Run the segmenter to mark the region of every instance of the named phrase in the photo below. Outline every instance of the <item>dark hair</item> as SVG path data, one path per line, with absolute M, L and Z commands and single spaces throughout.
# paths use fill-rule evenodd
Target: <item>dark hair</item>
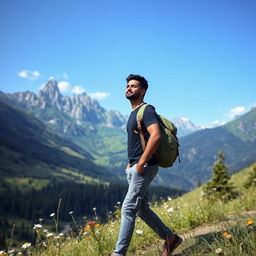
M 142 76 L 134 74 L 130 74 L 126 79 L 127 83 L 131 80 L 136 80 L 140 82 L 140 86 L 146 90 L 148 89 L 148 81 Z

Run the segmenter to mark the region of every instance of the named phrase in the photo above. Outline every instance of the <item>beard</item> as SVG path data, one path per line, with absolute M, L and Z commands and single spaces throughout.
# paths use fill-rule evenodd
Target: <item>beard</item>
M 136 99 L 140 97 L 140 92 L 138 92 L 134 94 L 129 94 L 129 96 L 126 92 L 126 97 L 129 101 L 130 100 Z

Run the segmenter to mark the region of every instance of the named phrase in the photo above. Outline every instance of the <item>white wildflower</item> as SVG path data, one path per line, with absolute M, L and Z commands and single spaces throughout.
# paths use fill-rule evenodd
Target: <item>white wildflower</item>
M 72 215 L 73 213 L 73 211 L 70 211 L 69 214 Z
M 34 224 L 33 230 L 34 229 L 41 229 L 42 227 L 42 225 L 40 224 Z
M 48 233 L 47 232 L 46 237 L 52 237 L 53 235 L 53 233 Z
M 50 217 L 54 217 L 55 215 L 55 213 L 51 213 L 50 216 Z
M 173 199 L 170 197 L 167 198 L 169 202 L 170 201 Z
M 167 212 L 170 213 L 174 212 L 174 208 L 172 207 L 171 207 L 167 209 Z
M 222 253 L 222 249 L 221 248 L 217 248 L 215 252 L 217 254 L 218 254 Z
M 142 235 L 143 234 L 143 230 L 138 230 L 140 229 L 136 230 L 136 232 L 138 235 Z
M 22 247 L 24 249 L 26 249 L 30 247 L 31 245 L 31 243 L 27 243 L 27 242 L 23 244 Z

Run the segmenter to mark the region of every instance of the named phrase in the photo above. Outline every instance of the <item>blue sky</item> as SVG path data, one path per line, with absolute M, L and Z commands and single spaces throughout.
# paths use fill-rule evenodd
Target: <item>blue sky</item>
M 1 54 L 0 63 L 0 90 L 4 92 L 29 91 L 38 92 L 41 86 L 52 76 L 56 78 L 64 95 L 70 95 L 84 91 L 97 99 L 104 108 L 119 110 L 123 115 L 130 112 L 129 102 L 124 98 L 125 78 L 130 73 L 141 74 L 149 80 L 149 88 L 145 101 L 154 105 L 158 112 L 170 118 L 185 116 L 198 125 L 208 126 L 229 121 L 236 115 L 244 113 L 256 104 L 256 0 L 174 0 L 109 1 L 72 1 L 0 0 L 0 11 Z

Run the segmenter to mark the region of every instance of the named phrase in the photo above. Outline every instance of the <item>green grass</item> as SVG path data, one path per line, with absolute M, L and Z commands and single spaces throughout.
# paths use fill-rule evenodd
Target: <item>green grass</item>
M 63 146 L 59 148 L 61 149 L 61 150 L 70 155 L 73 156 L 83 159 L 85 159 L 85 157 L 80 154 L 79 154 L 71 149 L 71 148 Z
M 185 234 L 197 227 L 211 225 L 218 225 L 222 223 L 222 231 L 210 231 L 202 235 L 191 238 L 184 242 L 179 251 L 181 255 L 197 256 L 208 255 L 215 255 L 218 248 L 223 251 L 219 255 L 233 256 L 244 255 L 256 255 L 256 219 L 255 213 L 245 217 L 241 218 L 246 211 L 256 210 L 256 189 L 244 190 L 243 185 L 253 167 L 251 166 L 242 171 L 233 175 L 232 179 L 237 189 L 241 192 L 240 197 L 227 203 L 217 202 L 211 203 L 201 197 L 202 186 L 179 198 L 166 201 L 152 206 L 153 209 L 168 226 L 175 232 L 181 234 Z M 66 233 L 64 237 L 56 234 L 49 237 L 44 241 L 39 239 L 35 247 L 23 250 L 23 254 L 28 249 L 35 256 L 47 256 L 51 255 L 62 256 L 104 256 L 113 250 L 117 239 L 120 223 L 120 208 L 116 205 L 116 210 L 114 214 L 109 214 L 109 221 L 104 225 L 94 225 L 98 224 L 97 215 L 95 218 L 95 223 L 89 223 L 87 219 L 84 220 L 84 224 L 79 228 L 79 234 L 74 234 L 75 228 L 72 232 Z M 139 219 L 137 219 L 135 230 L 127 256 L 133 255 L 134 256 L 144 255 L 151 256 L 159 254 L 161 247 L 159 239 L 154 232 Z M 36 232 L 42 237 L 43 233 L 42 228 Z M 248 226 L 247 221 L 251 219 L 254 223 Z M 229 238 L 223 235 L 223 232 L 228 232 Z
M 79 183 L 99 184 L 104 184 L 104 182 L 98 179 L 87 176 L 81 173 L 74 172 L 74 171 L 63 168 L 62 167 L 61 172 L 67 179 L 72 179 L 77 182 Z M 59 175 L 61 175 L 60 172 Z
M 10 178 L 12 177 L 7 177 L 9 178 L 4 178 L 4 181 L 8 183 L 10 186 L 10 187 L 19 189 L 21 191 L 25 191 L 31 189 L 39 190 L 48 185 L 50 181 L 46 179 L 25 178 L 20 178 L 16 177 Z
M 256 249 L 256 235 L 255 231 L 256 226 L 254 224 L 250 225 L 243 223 L 238 223 L 235 225 L 227 225 L 223 231 L 219 232 L 213 232 L 199 237 L 190 241 L 191 243 L 187 248 L 183 250 L 182 255 L 189 255 L 197 256 L 205 255 L 210 256 L 216 255 L 239 256 L 241 255 L 246 256 L 250 256 L 255 255 Z
M 256 137 L 256 129 L 250 129 L 255 126 L 254 125 L 256 116 L 256 109 L 253 110 L 244 115 L 243 121 L 242 122 L 239 118 L 233 121 L 226 124 L 225 126 L 229 132 L 233 133 L 234 135 L 238 137 L 242 140 L 246 142 L 248 141 L 248 138 L 250 138 L 250 141 L 254 141 Z

